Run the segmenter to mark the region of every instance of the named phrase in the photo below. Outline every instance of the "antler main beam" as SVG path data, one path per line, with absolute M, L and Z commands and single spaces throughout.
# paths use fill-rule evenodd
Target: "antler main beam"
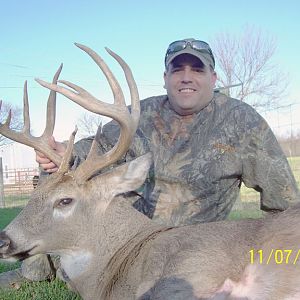
M 22 131 L 20 132 L 15 131 L 10 128 L 11 114 L 11 110 L 9 113 L 6 121 L 4 124 L 0 124 L 0 134 L 14 141 L 24 144 L 37 150 L 44 154 L 57 165 L 60 165 L 62 159 L 49 145 L 49 139 L 53 134 L 54 127 L 55 123 L 56 107 L 56 92 L 51 90 L 48 100 L 47 108 L 46 127 L 43 133 L 40 137 L 35 137 L 31 135 L 30 130 L 30 123 L 29 108 L 27 86 L 27 82 L 26 80 L 24 85 L 23 100 L 23 109 L 24 125 Z M 57 71 L 53 79 L 53 84 L 56 84 L 62 69 L 62 64 Z M 0 110 L 1 108 L 1 102 L 0 104 Z
M 123 70 L 130 90 L 131 98 L 131 114 L 127 108 L 122 90 L 118 82 L 113 74 L 102 58 L 93 50 L 83 45 L 75 43 L 75 45 L 88 54 L 100 68 L 106 77 L 112 90 L 114 97 L 114 104 L 108 104 L 97 99 L 84 89 L 68 81 L 63 80 L 57 81 L 59 82 L 69 87 L 69 88 L 57 85 L 56 83 L 48 83 L 42 80 L 36 79 L 41 85 L 55 92 L 62 94 L 86 109 L 92 112 L 110 117 L 118 122 L 120 126 L 120 135 L 117 144 L 108 152 L 100 157 L 97 152 L 97 138 L 95 138 L 87 158 L 75 171 L 74 176 L 78 182 L 83 183 L 98 171 L 114 163 L 124 155 L 128 149 L 131 143 L 139 122 L 140 110 L 139 97 L 137 87 L 130 69 L 123 59 L 112 51 L 106 48 L 107 52 L 119 63 Z

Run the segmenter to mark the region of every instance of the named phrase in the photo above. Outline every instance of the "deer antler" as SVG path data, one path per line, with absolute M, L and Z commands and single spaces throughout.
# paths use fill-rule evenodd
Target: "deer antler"
M 47 108 L 47 117 L 46 127 L 43 133 L 40 137 L 35 137 L 31 135 L 30 131 L 30 127 L 29 106 L 28 102 L 27 81 L 25 81 L 24 88 L 23 104 L 23 108 L 24 126 L 21 132 L 13 131 L 15 130 L 10 129 L 11 113 L 10 109 L 6 122 L 4 124 L 0 124 L 0 134 L 1 134 L 10 139 L 26 145 L 31 147 L 47 155 L 56 165 L 60 165 L 62 159 L 49 145 L 49 139 L 53 134 L 54 127 L 55 123 L 56 105 L 56 91 L 51 91 L 48 99 Z M 53 79 L 53 84 L 56 84 L 62 69 L 62 64 L 57 71 Z M 1 101 L 0 103 L 0 110 L 1 108 Z
M 93 142 L 92 146 L 87 158 L 75 171 L 74 176 L 79 184 L 86 181 L 98 171 L 112 164 L 125 154 L 131 143 L 139 122 L 140 108 L 138 90 L 131 71 L 128 65 L 124 62 L 122 58 L 106 47 L 107 52 L 117 60 L 124 72 L 130 90 L 131 98 L 131 114 L 126 105 L 122 90 L 117 80 L 109 68 L 100 56 L 90 48 L 76 43 L 75 45 L 87 53 L 96 63 L 100 68 L 106 77 L 112 90 L 114 97 L 114 104 L 108 104 L 97 99 L 82 88 L 70 82 L 63 80 L 57 81 L 71 88 L 71 89 L 66 88 L 53 83 L 49 83 L 36 79 L 41 85 L 53 91 L 63 94 L 71 100 L 88 110 L 92 112 L 110 117 L 118 122 L 120 126 L 120 135 L 117 143 L 110 151 L 101 156 L 97 155 L 97 137 Z

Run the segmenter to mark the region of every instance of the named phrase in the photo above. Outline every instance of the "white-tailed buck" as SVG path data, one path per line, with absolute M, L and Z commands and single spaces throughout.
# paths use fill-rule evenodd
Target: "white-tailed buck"
M 103 60 L 93 50 L 81 45 L 76 45 L 91 56 L 107 77 L 115 98 L 114 104 L 106 104 L 96 99 L 85 90 L 68 81 L 59 81 L 72 89 L 56 85 L 60 69 L 55 76 L 52 84 L 37 80 L 41 85 L 51 90 L 48 104 L 47 125 L 44 133 L 39 139 L 30 135 L 29 111 L 26 83 L 24 90 L 24 132 L 13 132 L 9 127 L 10 116 L 5 124 L 1 125 L 0 133 L 14 140 L 30 146 L 44 153 L 61 168 L 50 176 L 35 189 L 28 204 L 23 210 L 0 234 L 0 258 L 5 259 L 13 258 L 22 259 L 40 253 L 59 254 L 61 261 L 61 265 L 70 280 L 71 284 L 85 300 L 108 299 L 124 300 L 135 299 L 169 300 L 184 299 L 254 299 L 258 300 L 275 299 L 300 299 L 300 212 L 299 205 L 284 212 L 264 219 L 219 222 L 172 228 L 159 225 L 134 209 L 121 194 L 135 190 L 141 186 L 147 175 L 151 162 L 151 155 L 147 154 L 123 165 L 111 169 L 99 175 L 95 175 L 101 169 L 110 165 L 123 156 L 130 144 L 138 125 L 140 112 L 138 91 L 130 69 L 122 59 L 111 51 L 107 50 L 119 63 L 124 70 L 131 94 L 131 113 L 126 107 L 122 91 L 117 81 Z M 55 118 L 55 92 L 61 93 L 89 111 L 109 116 L 117 121 L 121 127 L 119 140 L 113 149 L 102 156 L 97 155 L 97 145 L 94 143 L 86 160 L 74 170 L 69 169 L 75 132 L 71 137 L 65 154 L 62 160 L 48 145 L 48 138 L 52 135 Z

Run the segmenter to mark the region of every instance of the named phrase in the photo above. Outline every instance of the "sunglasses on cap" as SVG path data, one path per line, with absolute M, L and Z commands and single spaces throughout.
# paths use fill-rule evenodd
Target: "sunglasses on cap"
M 170 44 L 167 50 L 165 57 L 165 63 L 166 65 L 167 58 L 172 54 L 183 50 L 187 48 L 188 45 L 191 49 L 192 49 L 199 52 L 205 52 L 209 54 L 212 59 L 212 60 L 215 65 L 215 60 L 211 49 L 208 43 L 205 42 L 200 40 L 178 40 L 180 41 L 175 41 Z

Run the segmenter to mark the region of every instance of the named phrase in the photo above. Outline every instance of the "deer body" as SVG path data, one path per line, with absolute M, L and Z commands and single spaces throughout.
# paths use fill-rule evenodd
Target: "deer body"
M 142 183 L 150 162 L 150 157 L 146 155 L 130 163 L 117 168 L 108 173 L 95 177 L 87 185 L 78 187 L 72 178 L 57 178 L 54 174 L 36 190 L 28 205 L 22 212 L 0 235 L 2 240 L 8 237 L 11 242 L 10 246 L 0 251 L 3 258 L 10 257 L 20 258 L 39 253 L 55 253 L 60 255 L 62 267 L 69 278 L 72 286 L 86 300 L 103 299 L 208 299 L 227 289 L 221 285 L 228 279 L 232 282 L 238 282 L 247 266 L 251 268 L 249 250 L 254 249 L 262 249 L 266 252 L 269 246 L 281 249 L 288 247 L 295 250 L 299 245 L 300 235 L 297 230 L 290 230 L 290 225 L 296 225 L 300 220 L 300 207 L 279 214 L 275 217 L 256 220 L 226 221 L 171 228 L 162 227 L 131 207 L 125 198 L 117 196 L 119 192 Z M 281 283 L 280 274 L 286 276 L 295 274 L 300 278 L 300 270 L 295 266 L 282 265 L 277 267 L 272 260 L 270 265 L 253 265 L 256 269 L 251 278 L 262 272 L 273 274 L 275 267 L 279 273 L 272 283 L 272 290 L 280 289 Z M 73 203 L 62 207 L 52 206 L 57 199 L 73 199 Z M 266 292 L 264 298 L 248 298 L 251 299 L 286 299 L 266 296 Z M 295 284 L 288 276 L 290 282 L 286 292 Z M 57 180 L 64 181 L 57 187 Z M 237 298 L 214 298 L 218 299 L 239 299 Z M 129 177 L 131 182 L 126 183 Z
M 104 62 L 93 50 L 81 45 L 76 45 L 88 53 L 105 74 L 113 91 L 115 101 L 112 105 L 101 102 L 80 87 L 66 81 L 60 81 L 73 90 L 56 85 L 60 69 L 54 77 L 52 84 L 41 81 L 38 82 L 51 90 L 48 103 L 47 124 L 44 134 L 39 138 L 31 137 L 30 130 L 27 89 L 25 83 L 24 94 L 24 129 L 22 133 L 14 132 L 9 128 L 10 115 L 5 124 L 0 124 L 0 133 L 12 139 L 28 145 L 46 154 L 55 164 L 60 165 L 58 171 L 50 176 L 35 189 L 28 204 L 18 216 L 0 234 L 0 259 L 22 259 L 40 253 L 58 254 L 61 258 L 61 265 L 71 284 L 85 300 L 108 299 L 116 300 L 147 299 L 165 300 L 206 299 L 293 300 L 300 299 L 300 268 L 286 262 L 278 266 L 273 258 L 268 264 L 255 261 L 250 265 L 250 249 L 261 250 L 265 253 L 270 253 L 272 249 L 290 249 L 295 255 L 300 248 L 300 205 L 275 216 L 258 220 L 227 221 L 171 228 L 159 225 L 134 209 L 121 194 L 138 189 L 145 180 L 152 161 L 151 155 L 147 154 L 127 163 L 95 176 L 98 171 L 116 162 L 126 153 L 138 125 L 139 115 L 139 100 L 136 86 L 129 68 L 121 58 L 109 50 L 110 54 L 119 62 L 125 73 L 132 99 L 131 114 L 127 109 L 122 91 L 113 75 Z M 70 164 L 75 133 L 72 134 L 63 159 L 48 146 L 47 141 L 53 133 L 55 114 L 55 92 L 59 92 L 90 111 L 107 115 L 118 121 L 120 125 L 120 137 L 113 149 L 99 157 L 96 142 L 92 145 L 91 150 L 86 160 L 75 170 L 70 169 Z
M 163 284 L 161 299 L 166 299 L 166 289 L 170 288 L 167 294 L 171 299 L 175 299 L 174 293 L 179 289 L 182 294 L 179 299 L 184 299 L 183 295 L 204 294 L 216 290 L 228 277 L 237 280 L 245 265 L 249 262 L 248 251 L 255 243 L 255 234 L 261 225 L 261 221 L 223 222 L 167 229 L 156 224 L 130 206 L 123 197 L 109 198 L 115 195 L 102 193 L 104 189 L 113 190 L 113 184 L 108 181 L 114 177 L 114 187 L 116 187 L 116 176 L 110 173 L 108 177 L 104 175 L 94 178 L 95 182 L 88 183 L 99 188 L 91 189 L 89 185 L 77 188 L 70 177 L 56 189 L 57 181 L 51 178 L 37 189 L 28 205 L 16 219 L 3 232 L 12 242 L 13 247 L 6 252 L 2 257 L 11 256 L 21 252 L 24 256 L 27 249 L 33 249 L 27 254 L 48 253 L 60 254 L 62 267 L 70 279 L 72 285 L 84 299 L 103 299 L 99 297 L 106 290 L 111 299 L 137 299 L 148 293 L 157 285 Z M 61 199 L 74 199 L 73 205 L 53 208 L 53 204 L 57 198 Z M 119 176 L 118 185 L 124 184 L 124 177 L 129 175 L 132 179 L 134 174 L 123 174 Z M 143 174 L 139 173 L 133 180 L 143 182 Z M 147 169 L 142 170 L 141 162 L 139 162 L 140 169 L 146 176 Z M 227 248 L 227 243 L 236 247 Z M 157 233 L 148 240 L 152 233 Z M 220 267 L 224 272 L 218 272 Z M 50 194 L 46 195 L 48 189 Z

